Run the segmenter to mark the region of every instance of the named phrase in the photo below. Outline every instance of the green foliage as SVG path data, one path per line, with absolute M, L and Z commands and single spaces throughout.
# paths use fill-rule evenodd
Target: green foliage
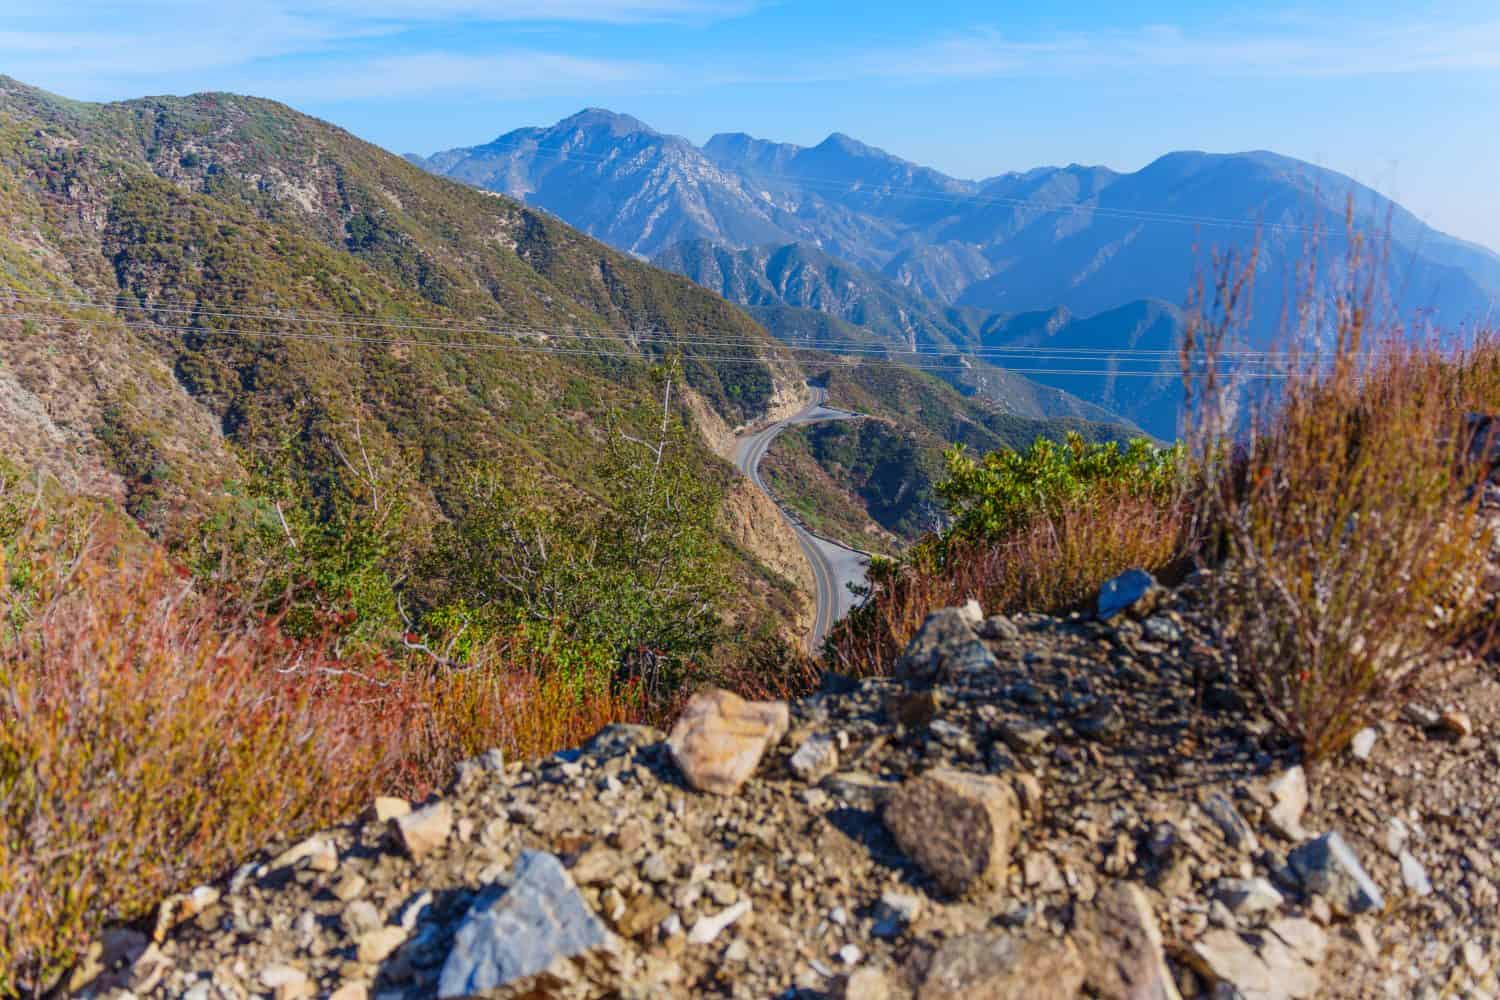
M 247 612 L 279 617 L 283 628 L 294 637 L 330 636 L 367 644 L 389 643 L 403 626 L 397 594 L 410 560 L 409 482 L 398 467 L 365 465 L 361 443 L 345 476 L 316 483 L 295 475 L 289 457 L 265 461 L 248 484 L 230 484 L 216 510 L 197 527 L 198 539 L 187 549 L 195 572 L 221 594 L 234 595 Z
M 477 466 L 469 475 L 462 508 L 438 536 L 435 558 L 445 585 L 429 623 L 449 627 L 460 621 L 486 632 L 520 623 L 535 641 L 572 661 L 581 680 L 604 670 L 642 683 L 654 697 L 674 691 L 688 662 L 709 652 L 720 638 L 719 608 L 728 591 L 725 552 L 715 528 L 723 493 L 692 464 L 687 429 L 668 412 L 652 441 L 643 440 L 630 431 L 646 422 L 644 413 L 614 423 L 606 440 L 606 454 L 593 472 L 608 502 L 585 494 L 570 493 L 531 474 L 489 464 Z
M 945 542 L 977 543 L 997 538 L 1025 524 L 1035 516 L 1055 513 L 1066 505 L 1073 505 L 1106 488 L 1134 495 L 1159 498 L 1168 495 L 1176 485 L 1183 455 L 1180 445 L 1161 449 L 1145 439 L 1134 439 L 1123 451 L 1116 442 L 1090 443 L 1071 431 L 1062 444 L 1040 437 L 1024 450 L 1002 448 L 975 460 L 959 444 L 946 451 L 947 478 L 936 487 L 954 520 L 944 537 Z

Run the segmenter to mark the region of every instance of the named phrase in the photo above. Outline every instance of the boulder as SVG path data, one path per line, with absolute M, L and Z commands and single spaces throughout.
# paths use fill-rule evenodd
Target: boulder
M 1100 589 L 1097 600 L 1097 618 L 1102 621 L 1108 621 L 1123 613 L 1138 617 L 1149 614 L 1160 601 L 1163 590 L 1149 572 L 1139 568 L 1128 570 L 1105 583 Z
M 1268 784 L 1267 789 L 1274 803 L 1267 811 L 1267 820 L 1276 832 L 1289 840 L 1298 841 L 1306 837 L 1301 825 L 1301 819 L 1308 805 L 1309 797 L 1305 771 L 1299 764 L 1283 772 Z
M 594 915 L 555 855 L 528 849 L 517 858 L 508 889 L 493 885 L 481 892 L 459 924 L 440 974 L 437 993 L 440 998 L 543 995 L 602 996 L 609 992 L 621 944 Z
M 947 940 L 935 953 L 917 991 L 917 1000 L 1072 1000 L 1079 995 L 1084 978 L 1084 967 L 1076 949 L 1070 940 L 1038 937 L 1024 938 L 1006 931 L 982 931 Z
M 1002 880 L 1021 819 L 1020 807 L 1011 785 L 998 778 L 944 768 L 936 768 L 904 782 L 888 799 L 881 818 L 900 846 L 945 892 L 959 896 L 983 887 L 996 885 Z
M 894 669 L 894 678 L 922 683 L 951 679 L 967 672 L 997 670 L 998 663 L 975 632 L 970 615 L 957 608 L 944 608 L 929 614 L 896 663 Z
M 1384 909 L 1384 899 L 1378 887 L 1363 868 L 1354 852 L 1337 832 L 1331 832 L 1302 844 L 1290 853 L 1288 862 L 1307 892 L 1325 897 L 1335 910 L 1345 916 Z
M 1076 916 L 1073 938 L 1079 949 L 1085 971 L 1085 983 L 1090 995 L 1101 1000 L 1181 1000 L 1163 955 L 1163 942 L 1153 913 L 1144 892 L 1131 882 L 1116 882 L 1100 892 L 1091 906 L 1081 909 Z
M 709 689 L 693 696 L 672 730 L 668 743 L 673 759 L 689 784 L 698 791 L 722 795 L 734 795 L 754 771 L 766 750 L 780 741 L 790 723 L 786 702 L 748 702 L 725 690 Z
M 394 841 L 407 855 L 415 860 L 423 857 L 446 842 L 452 830 L 453 824 L 452 809 L 446 801 L 438 801 L 432 805 L 394 818 L 390 822 L 390 829 Z

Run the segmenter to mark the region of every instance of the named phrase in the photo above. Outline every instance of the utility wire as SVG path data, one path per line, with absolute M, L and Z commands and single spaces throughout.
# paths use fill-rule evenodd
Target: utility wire
M 186 307 L 123 304 L 112 306 L 100 300 L 60 299 L 14 295 L 0 297 L 0 301 L 73 309 L 93 309 L 217 318 L 271 320 L 279 323 L 318 324 L 345 328 L 401 330 L 461 334 L 484 334 L 514 338 L 537 337 L 567 337 L 588 341 L 651 343 L 679 346 L 756 349 L 769 347 L 802 352 L 810 351 L 884 357 L 967 357 L 983 359 L 1015 357 L 1072 360 L 1106 360 L 1120 358 L 1131 360 L 1177 360 L 1179 350 L 1123 347 L 1008 346 L 906 348 L 811 338 L 767 339 L 749 337 L 727 330 L 705 332 L 732 334 L 727 338 L 669 334 L 654 328 L 614 329 L 606 328 L 509 325 L 426 324 L 353 317 L 334 313 L 275 310 L 255 311 L 231 311 Z M 1278 362 L 1289 357 L 1284 351 L 1225 351 L 1222 355 L 1240 361 Z M 173 327 L 211 332 L 216 327 Z M 29 314 L 32 320 L 44 317 Z
M 578 349 L 513 342 L 509 343 L 445 341 L 277 330 L 254 330 L 184 326 L 109 318 L 60 317 L 50 314 L 12 314 L 5 318 L 13 320 L 62 320 L 84 326 L 117 327 L 210 337 L 221 336 L 362 345 L 395 346 L 463 352 L 491 351 L 634 361 L 642 361 L 641 355 L 622 350 Z M 945 372 L 972 371 L 972 367 L 964 364 L 913 364 L 886 357 L 871 357 L 854 360 L 835 357 L 809 362 L 818 367 L 839 367 L 856 368 L 871 364 L 884 363 L 920 371 Z M 1096 369 L 1006 368 L 1002 370 L 1018 374 L 1032 374 L 1161 378 L 1172 373 L 1159 369 L 1148 371 Z M 755 364 L 765 363 L 763 358 L 691 354 L 690 360 L 724 363 Z M 1280 379 L 1287 373 L 1271 370 L 1234 370 L 1239 377 Z

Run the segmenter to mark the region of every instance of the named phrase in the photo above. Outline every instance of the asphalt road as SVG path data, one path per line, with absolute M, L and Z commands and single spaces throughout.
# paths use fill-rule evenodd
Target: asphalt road
M 866 554 L 835 543 L 810 532 L 794 517 L 778 505 L 778 509 L 791 527 L 814 575 L 816 610 L 814 626 L 809 639 L 809 648 L 815 650 L 834 624 L 852 609 L 855 598 L 846 585 L 850 583 L 861 585 L 865 582 L 869 558 Z M 766 495 L 776 499 L 759 476 L 759 464 L 776 436 L 788 426 L 832 420 L 857 419 L 860 415 L 826 406 L 826 390 L 813 386 L 813 402 L 791 417 L 739 438 L 736 445 L 735 464 Z

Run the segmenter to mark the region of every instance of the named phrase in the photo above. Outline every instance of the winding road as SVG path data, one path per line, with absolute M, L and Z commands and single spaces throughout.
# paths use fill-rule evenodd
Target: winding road
M 854 597 L 846 584 L 864 585 L 869 556 L 811 533 L 778 502 L 778 509 L 793 531 L 800 547 L 813 572 L 816 609 L 814 626 L 809 639 L 809 648 L 815 650 L 834 624 L 854 607 Z M 775 497 L 760 477 L 759 464 L 776 437 L 789 426 L 833 420 L 857 419 L 862 415 L 826 406 L 826 389 L 813 385 L 813 400 L 807 407 L 795 414 L 737 439 L 734 456 L 735 463 L 754 485 L 775 502 Z

